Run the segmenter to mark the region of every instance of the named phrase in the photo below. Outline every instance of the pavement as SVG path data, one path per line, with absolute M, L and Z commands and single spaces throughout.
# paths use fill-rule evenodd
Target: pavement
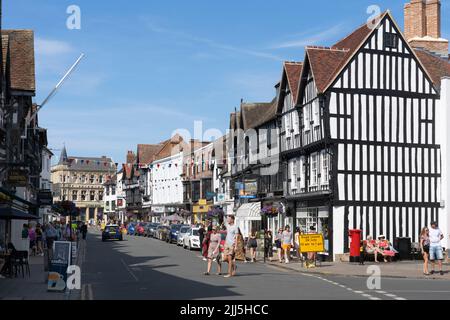
M 358 263 L 338 262 L 323 262 L 314 268 L 308 269 L 297 260 L 295 260 L 288 264 L 281 263 L 277 260 L 272 262 L 266 261 L 269 265 L 274 265 L 287 270 L 301 272 L 308 274 L 330 275 L 341 276 L 363 277 L 367 277 L 370 271 L 369 267 L 374 266 L 379 267 L 379 270 L 382 277 L 391 278 L 427 279 L 428 280 L 450 280 L 450 267 L 447 263 L 443 265 L 444 275 L 442 276 L 436 272 L 434 275 L 426 276 L 423 273 L 423 261 L 401 261 L 389 263 L 379 263 L 367 262 L 363 265 L 359 265 Z M 431 265 L 430 265 L 428 270 L 432 270 Z M 435 270 L 438 270 L 437 264 Z
M 62 292 L 53 292 L 47 291 L 47 277 L 48 273 L 44 270 L 44 256 L 30 256 L 29 260 L 30 270 L 30 278 L 29 276 L 13 278 L 0 278 L 0 300 L 79 300 L 81 291 L 82 290 L 77 290 Z M 74 265 L 81 265 L 85 253 L 86 243 L 80 240 L 79 245 L 77 259 Z
M 23 279 L 20 275 L 18 278 L 5 278 L 0 279 L 0 300 L 66 300 L 66 293 L 52 292 L 47 291 L 47 274 L 44 270 L 44 257 L 40 256 L 33 256 L 29 258 L 30 269 L 31 277 L 25 276 Z

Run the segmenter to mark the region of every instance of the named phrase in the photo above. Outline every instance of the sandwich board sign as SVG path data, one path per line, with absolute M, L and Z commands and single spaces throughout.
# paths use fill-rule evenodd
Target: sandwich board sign
M 324 239 L 323 235 L 321 234 L 305 234 L 299 236 L 299 241 L 300 247 L 299 249 L 301 253 L 316 252 L 316 253 L 321 252 L 325 252 Z
M 53 248 L 53 257 L 50 264 L 49 269 L 48 280 L 48 284 L 47 291 L 63 291 L 66 289 L 67 277 L 67 269 L 71 264 L 72 246 L 71 242 L 63 241 L 55 241 Z

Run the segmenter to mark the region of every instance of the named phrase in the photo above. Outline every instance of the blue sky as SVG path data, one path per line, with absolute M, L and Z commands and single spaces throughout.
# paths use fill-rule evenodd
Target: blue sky
M 390 9 L 399 24 L 403 28 L 403 1 L 391 0 L 376 1 L 356 0 L 335 1 L 327 0 L 303 1 L 295 0 L 275 1 L 216 1 L 204 0 L 186 1 L 120 0 L 116 1 L 60 0 L 6 0 L 3 10 L 5 28 L 31 29 L 35 31 L 36 53 L 37 93 L 36 102 L 40 103 L 82 51 L 87 57 L 69 80 L 40 114 L 40 125 L 49 129 L 49 147 L 59 151 L 65 142 L 70 155 L 85 156 L 111 156 L 119 164 L 124 161 L 127 150 L 135 150 L 138 143 L 155 143 L 168 139 L 175 129 L 184 128 L 192 131 L 194 120 L 202 120 L 204 128 L 216 128 L 224 132 L 228 126 L 229 113 L 239 106 L 241 97 L 246 101 L 270 101 L 275 95 L 274 86 L 281 78 L 282 60 L 303 61 L 305 45 L 331 45 L 366 21 L 369 16 L 366 12 L 368 6 L 376 4 L 383 10 Z M 81 30 L 66 29 L 67 9 L 69 5 L 78 5 L 81 10 Z M 442 18 L 443 37 L 450 38 L 450 20 Z M 443 0 L 442 17 L 450 16 L 450 0 Z

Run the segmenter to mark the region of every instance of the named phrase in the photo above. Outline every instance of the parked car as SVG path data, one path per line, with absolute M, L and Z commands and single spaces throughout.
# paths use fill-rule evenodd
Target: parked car
M 128 235 L 134 235 L 136 231 L 136 224 L 138 223 L 132 222 L 128 224 L 127 231 Z
M 143 236 L 145 231 L 145 225 L 146 227 L 147 223 L 140 222 L 142 223 L 140 223 L 136 226 L 136 230 L 135 235 L 139 236 Z
M 152 224 L 149 228 L 149 236 L 153 238 L 157 238 L 157 232 L 156 234 L 157 228 L 162 224 L 158 223 L 156 223 Z
M 185 236 L 191 228 L 188 226 L 182 226 L 180 229 L 180 230 L 177 237 L 177 245 L 182 246 L 183 246 L 183 240 Z
M 183 242 L 183 247 L 189 249 L 189 250 L 196 249 L 200 249 L 201 247 L 200 243 L 199 228 L 190 228 L 185 236 L 184 235 Z
M 144 232 L 143 236 L 146 237 L 150 237 L 150 233 L 151 227 L 155 224 L 153 223 L 148 223 L 144 228 Z
M 123 241 L 123 235 L 121 231 L 120 232 L 120 227 L 117 225 L 106 225 L 105 228 L 102 233 L 102 240 L 103 242 L 107 240 L 118 240 Z
M 167 239 L 169 236 L 170 230 L 169 226 L 163 225 L 158 226 L 158 227 L 156 231 L 156 238 L 162 241 L 167 241 Z
M 177 240 L 180 229 L 185 225 L 179 224 L 174 224 L 170 226 L 170 230 L 169 237 L 167 240 L 168 242 L 173 243 L 177 243 Z

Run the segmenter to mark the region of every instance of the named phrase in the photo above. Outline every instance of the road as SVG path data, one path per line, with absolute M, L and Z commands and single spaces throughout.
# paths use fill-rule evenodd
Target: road
M 155 239 L 127 236 L 124 242 L 102 242 L 99 233 L 91 231 L 88 237 L 84 261 L 82 265 L 82 281 L 81 300 L 117 299 L 124 300 L 210 300 L 342 300 L 373 300 L 450 299 L 450 281 L 382 278 L 380 290 L 368 290 L 367 285 L 367 278 L 355 277 L 321 276 L 289 271 L 278 267 L 265 265 L 261 263 L 238 264 L 238 275 L 232 279 L 214 275 L 208 276 L 203 275 L 206 265 L 202 260 L 198 251 L 189 251 L 177 246 L 168 244 Z

